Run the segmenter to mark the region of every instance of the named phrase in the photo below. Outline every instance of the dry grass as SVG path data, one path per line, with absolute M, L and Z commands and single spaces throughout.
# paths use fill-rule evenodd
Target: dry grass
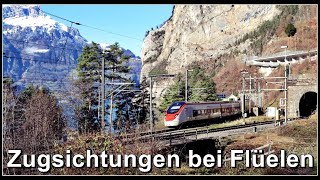
M 316 143 L 317 133 L 317 114 L 310 116 L 310 119 L 296 121 L 285 126 L 267 130 L 259 133 L 250 133 L 240 136 L 233 136 L 228 138 L 229 143 L 227 143 L 224 151 L 227 152 L 233 149 L 253 149 L 268 143 L 273 142 L 272 149 L 276 151 L 275 154 L 278 154 L 281 149 L 285 150 L 289 153 L 294 153 L 298 155 L 305 154 L 311 154 L 314 158 L 316 164 L 318 160 Z M 243 164 L 239 163 L 239 167 L 235 168 L 229 168 L 225 167 L 219 168 L 207 168 L 203 167 L 199 168 L 191 168 L 183 161 L 180 168 L 153 168 L 151 174 L 156 175 L 184 175 L 188 174 L 195 175 L 249 175 L 278 174 L 282 175 L 295 174 L 316 174 L 317 167 L 313 168 L 245 168 Z M 80 153 L 85 149 L 91 149 L 100 150 L 105 149 L 109 152 L 124 154 L 132 153 L 137 154 L 143 153 L 150 154 L 149 144 L 135 144 L 131 147 L 126 147 L 117 139 L 109 139 L 109 137 L 97 136 L 98 135 L 76 136 L 72 143 L 65 144 L 61 150 L 66 148 L 71 150 L 76 153 Z M 98 169 L 86 168 L 79 170 L 71 168 L 71 169 L 55 172 L 57 174 L 144 174 L 135 169 Z M 251 117 L 246 119 L 246 123 L 269 120 L 265 117 Z M 226 123 L 214 126 L 223 126 L 240 124 L 242 123 L 242 119 Z M 155 149 L 158 149 L 155 144 Z
M 288 45 L 288 51 L 299 51 L 303 50 L 306 51 L 317 48 L 317 19 L 315 14 L 314 18 L 299 20 L 301 19 L 297 18 L 294 24 L 297 29 L 297 32 L 294 37 L 288 37 L 285 33 L 286 21 L 281 22 L 281 23 L 277 30 L 276 35 L 269 43 L 263 46 L 262 56 L 268 56 L 276 53 L 283 52 L 283 49 L 279 48 L 283 45 Z M 232 93 L 235 93 L 242 88 L 240 71 L 244 69 L 248 70 L 252 76 L 255 72 L 259 77 L 258 68 L 254 67 L 250 67 L 243 64 L 242 60 L 245 54 L 241 54 L 235 57 L 227 57 L 227 60 L 225 60 L 224 66 L 216 73 L 213 79 L 216 85 L 217 92 L 222 92 L 228 95 Z M 297 67 L 297 71 L 293 69 L 292 73 L 301 74 L 306 72 L 311 73 L 316 72 L 317 67 L 315 62 L 315 65 L 310 65 L 311 69 L 304 66 L 306 65 L 304 64 Z M 313 6 L 311 9 L 312 13 L 317 12 L 317 7 Z M 271 93 L 270 98 L 277 96 Z M 299 70 L 305 67 L 305 70 Z M 281 71 L 282 76 L 284 71 Z M 210 71 L 216 71 L 215 69 Z
M 253 66 L 250 67 L 245 65 L 242 61 L 242 57 L 231 57 L 228 61 L 213 78 L 213 79 L 216 84 L 216 92 L 222 92 L 228 95 L 234 93 L 232 94 L 237 94 L 238 90 L 242 89 L 242 80 L 241 71 L 244 70 L 248 71 L 251 74 L 258 74 L 258 68 Z
M 219 171 L 219 174 L 284 174 L 317 174 L 317 167 L 316 165 L 318 160 L 317 147 L 317 113 L 306 120 L 300 120 L 292 123 L 286 126 L 275 128 L 277 129 L 272 129 L 259 133 L 251 133 L 241 136 L 237 136 L 231 139 L 231 143 L 226 147 L 226 151 L 233 149 L 252 149 L 256 148 L 265 144 L 272 143 L 272 149 L 275 150 L 275 154 L 279 154 L 280 150 L 286 150 L 287 153 L 293 153 L 299 156 L 303 154 L 311 154 L 314 158 L 315 168 L 274 168 L 260 169 L 248 168 L 244 169 L 238 168 L 230 169 L 224 168 Z
M 309 119 L 310 120 L 317 120 L 318 118 L 318 113 L 316 111 L 316 113 L 310 116 Z
M 245 124 L 249 124 L 259 122 L 263 122 L 271 120 L 272 119 L 265 116 L 257 116 L 255 117 L 249 117 L 244 119 L 240 119 L 232 121 L 216 124 L 210 125 L 210 128 L 221 128 L 234 126 L 241 125 L 245 123 Z
M 164 122 L 164 120 L 165 116 L 163 115 L 159 115 L 159 120 L 155 122 L 154 129 L 155 130 L 161 130 L 166 129 Z
M 70 140 L 66 143 L 57 145 L 55 148 L 55 153 L 63 155 L 66 154 L 66 150 L 70 150 L 74 154 L 81 154 L 86 156 L 86 150 L 92 150 L 92 154 L 98 155 L 104 151 L 109 155 L 111 154 L 115 155 L 120 154 L 120 155 L 131 154 L 138 156 L 145 154 L 152 155 L 166 151 L 161 144 L 157 141 L 152 140 L 144 142 L 141 142 L 135 139 L 137 138 L 132 139 L 133 142 L 128 144 L 123 143 L 128 140 L 125 135 L 118 137 L 106 135 L 97 134 L 93 134 L 79 135 L 74 135 L 72 140 Z M 145 174 L 137 168 L 103 168 L 100 163 L 98 168 L 88 168 L 85 166 L 82 168 L 77 168 L 73 167 L 69 168 L 52 168 L 50 174 L 69 175 L 111 175 L 120 174 L 124 175 L 137 174 Z
M 296 121 L 286 126 L 281 127 L 274 129 L 267 130 L 263 132 L 256 134 L 258 133 L 250 133 L 243 136 L 236 137 L 235 141 L 243 142 L 247 140 L 251 142 L 250 143 L 254 145 L 261 144 L 266 144 L 266 142 L 271 142 L 271 141 L 276 144 L 278 143 L 281 145 L 288 143 L 292 144 L 293 143 L 304 143 L 315 142 L 317 135 L 317 120 L 313 117 L 308 118 L 310 119 Z

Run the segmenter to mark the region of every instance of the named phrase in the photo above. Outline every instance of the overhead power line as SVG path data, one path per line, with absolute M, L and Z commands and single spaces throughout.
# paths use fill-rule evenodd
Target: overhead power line
M 114 34 L 115 35 L 124 37 L 136 40 L 142 42 L 143 42 L 143 40 L 133 37 L 129 36 L 116 33 L 109 31 L 99 28 L 84 24 L 70 20 L 67 19 L 53 14 L 42 10 L 40 10 L 44 13 L 55 17 L 61 19 L 72 23 L 78 25 L 90 28 L 104 32 L 111 34 Z
M 105 32 L 107 33 L 116 35 L 128 38 L 136 40 L 143 42 L 143 40 L 128 36 L 119 34 L 117 33 L 115 33 L 108 31 L 98 28 L 95 27 L 82 24 L 82 26 L 83 26 L 94 29 Z
M 73 23 L 77 25 L 82 25 L 80 23 L 69 20 L 61 17 L 48 12 L 41 10 L 43 13 L 50 15 L 63 20 Z
M 127 38 L 133 39 L 138 41 L 143 42 L 143 40 L 133 37 L 121 34 L 116 33 L 102 29 L 103 28 L 99 28 L 84 24 L 70 20 L 59 16 L 48 12 L 43 10 L 41 10 L 42 12 L 46 14 L 63 20 L 77 25 L 86 27 L 97 30 L 111 34 L 124 37 Z M 17 18 L 26 17 L 24 16 L 19 16 L 15 17 L 8 17 L 12 19 L 14 18 Z

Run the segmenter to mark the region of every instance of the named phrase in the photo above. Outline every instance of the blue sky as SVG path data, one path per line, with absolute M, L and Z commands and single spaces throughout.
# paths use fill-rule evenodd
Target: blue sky
M 112 44 L 115 42 L 119 42 L 122 47 L 130 50 L 136 55 L 140 56 L 142 42 L 146 31 L 161 24 L 171 16 L 173 5 L 130 5 L 119 5 L 105 4 L 97 5 L 89 4 L 77 5 L 71 4 L 73 5 L 62 4 L 64 5 L 41 5 L 42 10 L 75 22 L 98 28 L 110 32 L 136 38 L 136 39 L 128 38 L 82 26 L 72 25 L 77 28 L 78 28 L 82 36 L 89 41 L 93 41 L 99 43 L 107 43 Z M 54 19 L 68 26 L 72 23 L 50 16 Z

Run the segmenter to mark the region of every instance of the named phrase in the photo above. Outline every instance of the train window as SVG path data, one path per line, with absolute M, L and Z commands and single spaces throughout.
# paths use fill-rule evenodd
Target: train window
M 198 111 L 197 110 L 193 110 L 193 117 L 198 116 Z
M 169 114 L 173 114 L 179 111 L 181 107 L 186 103 L 183 102 L 176 102 L 174 103 L 168 108 L 167 113 Z

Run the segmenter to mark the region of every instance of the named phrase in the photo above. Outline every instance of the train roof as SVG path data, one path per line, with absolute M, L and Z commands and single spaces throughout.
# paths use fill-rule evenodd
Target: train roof
M 235 103 L 239 103 L 239 101 L 218 101 L 204 102 L 189 102 L 185 103 L 185 101 L 177 101 L 173 103 L 184 103 L 188 105 L 192 105 L 207 104 L 220 104 Z
M 213 101 L 211 102 L 188 102 L 185 104 L 189 105 L 204 104 L 220 104 L 235 103 L 239 103 L 239 101 Z

